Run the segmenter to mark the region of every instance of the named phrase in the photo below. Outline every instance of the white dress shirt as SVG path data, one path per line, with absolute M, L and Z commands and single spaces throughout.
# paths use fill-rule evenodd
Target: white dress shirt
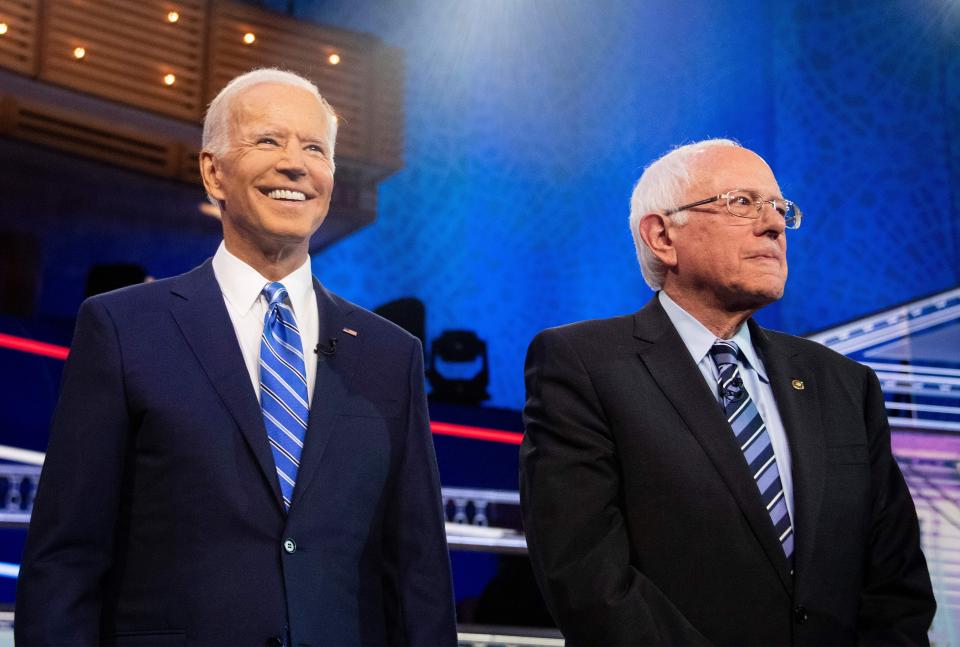
M 256 270 L 229 252 L 222 241 L 212 261 L 214 273 L 219 284 L 256 396 L 260 398 L 259 377 L 259 364 L 261 339 L 268 302 L 262 291 L 271 281 L 263 276 Z M 290 274 L 279 281 L 286 288 L 301 336 L 307 381 L 309 401 L 312 401 L 317 365 L 317 356 L 314 350 L 318 340 L 319 328 L 318 306 L 314 287 L 309 256 L 304 263 Z
M 746 360 L 746 365 L 740 361 L 740 374 L 746 389 L 756 406 L 766 426 L 774 452 L 788 510 L 793 523 L 794 517 L 791 465 L 791 457 L 785 430 L 763 364 L 752 343 L 748 325 L 742 325 L 731 339 L 737 344 Z M 719 404 L 720 400 L 717 384 L 719 373 L 709 351 L 718 338 L 696 319 L 677 304 L 664 292 L 659 291 L 659 300 Z

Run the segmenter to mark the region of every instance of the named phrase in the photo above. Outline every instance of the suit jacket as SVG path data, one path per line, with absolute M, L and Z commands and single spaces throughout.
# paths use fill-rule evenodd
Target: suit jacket
M 418 341 L 394 325 L 330 293 L 316 282 L 321 340 L 339 338 L 334 356 L 320 355 L 303 454 L 289 514 L 285 514 L 260 407 L 209 260 L 186 275 L 90 298 L 81 308 L 34 508 L 17 591 L 16 636 L 19 645 L 61 644 L 280 644 L 288 631 L 294 645 L 455 644 L 452 590 L 437 470 L 424 397 L 422 351 Z M 355 337 L 341 332 L 345 326 L 360 333 Z
M 521 497 L 531 561 L 548 606 L 570 644 L 678 644 L 799 645 L 924 643 L 935 607 L 912 500 L 892 455 L 882 393 L 872 371 L 815 343 L 750 325 L 753 342 L 762 357 L 787 434 L 793 462 L 795 550 L 792 573 L 751 475 L 715 398 L 656 297 L 636 315 L 579 323 L 542 332 L 531 343 L 526 364 L 525 438 L 521 448 Z

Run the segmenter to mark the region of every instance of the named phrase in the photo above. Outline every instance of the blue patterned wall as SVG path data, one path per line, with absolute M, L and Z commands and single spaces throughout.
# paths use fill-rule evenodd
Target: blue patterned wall
M 643 166 L 675 144 L 711 136 L 732 136 L 769 159 L 785 193 L 803 205 L 809 218 L 790 240 L 791 275 L 785 299 L 760 314 L 763 323 L 800 334 L 957 284 L 960 280 L 957 140 L 960 49 L 957 44 L 959 6 L 955 0 L 832 2 L 565 0 L 544 1 L 390 0 L 373 3 L 301 0 L 293 5 L 298 14 L 320 22 L 373 33 L 406 50 L 406 167 L 382 186 L 378 223 L 314 258 L 315 272 L 329 287 L 370 308 L 400 296 L 417 296 L 427 304 L 429 338 L 448 328 L 473 328 L 490 344 L 492 404 L 517 408 L 522 402 L 522 360 L 528 340 L 541 328 L 575 320 L 634 311 L 651 296 L 637 269 L 627 223 L 629 193 Z
M 960 284 L 960 226 L 957 124 L 960 107 L 955 87 L 960 83 L 960 3 L 950 0 L 873 1 L 855 3 L 781 2 L 775 18 L 775 32 L 786 35 L 775 55 L 774 93 L 775 171 L 811 214 L 790 257 L 789 295 L 781 305 L 781 324 L 792 333 L 815 330 Z M 951 99 L 946 94 L 948 85 L 954 88 Z

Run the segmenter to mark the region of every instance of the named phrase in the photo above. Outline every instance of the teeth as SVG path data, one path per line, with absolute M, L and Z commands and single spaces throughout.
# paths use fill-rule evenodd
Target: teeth
M 272 199 L 285 200 L 303 201 L 307 198 L 304 193 L 297 191 L 279 189 L 268 192 L 267 196 Z

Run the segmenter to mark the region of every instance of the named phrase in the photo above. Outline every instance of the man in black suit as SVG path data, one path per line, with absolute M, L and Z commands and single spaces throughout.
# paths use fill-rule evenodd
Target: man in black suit
M 787 273 L 785 230 L 799 226 L 802 213 L 783 197 L 771 170 L 759 156 L 729 140 L 709 140 L 676 149 L 652 164 L 639 179 L 631 201 L 631 226 L 644 276 L 657 295 L 635 315 L 578 323 L 541 332 L 530 345 L 526 367 L 525 437 L 521 450 L 521 492 L 527 540 L 540 587 L 569 644 L 729 644 L 746 645 L 925 644 L 935 608 L 913 503 L 892 454 L 883 397 L 876 376 L 868 369 L 817 344 L 758 327 L 750 315 L 782 296 Z
M 212 101 L 205 123 L 201 170 L 208 194 L 221 209 L 224 241 L 213 258 L 185 275 L 96 296 L 82 305 L 34 509 L 18 586 L 15 631 L 19 645 L 264 645 L 453 645 L 456 641 L 452 591 L 437 471 L 424 394 L 422 350 L 418 341 L 398 327 L 327 291 L 311 276 L 308 241 L 327 215 L 333 184 L 336 117 L 310 81 L 280 70 L 257 70 L 236 78 Z

